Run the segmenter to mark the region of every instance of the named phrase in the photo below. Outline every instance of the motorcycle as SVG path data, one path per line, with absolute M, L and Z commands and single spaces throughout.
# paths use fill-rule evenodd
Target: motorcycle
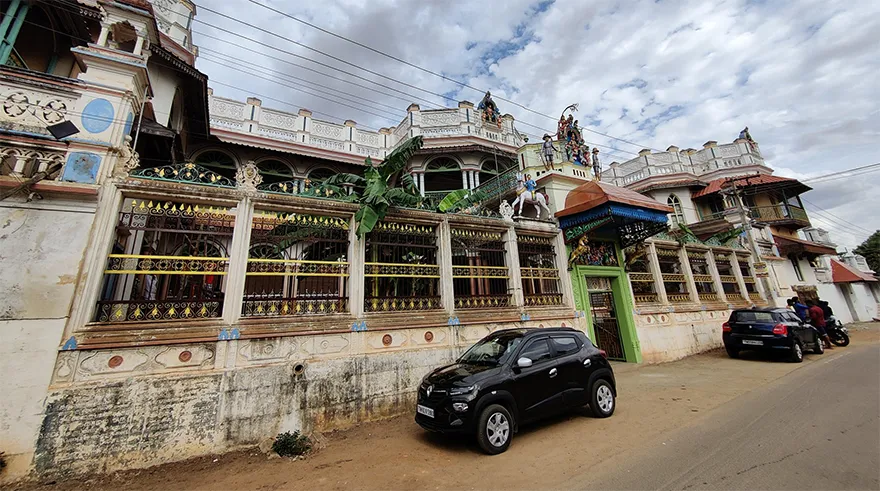
M 840 320 L 836 319 L 834 316 L 830 316 L 826 321 L 826 331 L 831 341 L 834 345 L 844 347 L 848 345 L 850 341 L 847 329 Z

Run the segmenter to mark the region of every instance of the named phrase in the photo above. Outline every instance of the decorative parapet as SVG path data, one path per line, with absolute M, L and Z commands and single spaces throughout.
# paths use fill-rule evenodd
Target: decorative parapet
M 746 166 L 765 165 L 764 161 L 757 144 L 751 144 L 745 140 L 738 140 L 732 143 L 708 146 L 696 152 L 690 149 L 680 150 L 674 146 L 669 147 L 668 151 L 655 153 L 645 152 L 640 152 L 639 156 L 625 162 L 612 166 L 614 177 L 614 184 L 620 186 L 626 186 L 654 176 L 683 173 L 699 176 L 721 170 Z
M 483 121 L 481 109 L 474 109 L 473 104 L 463 102 L 456 108 L 423 110 L 415 104 L 409 106 L 407 115 L 395 128 L 386 128 L 377 132 L 358 128 L 356 123 L 350 120 L 340 124 L 313 119 L 311 111 L 301 110 L 296 113 L 275 110 L 262 107 L 259 99 L 251 98 L 245 103 L 210 95 L 209 102 L 211 128 L 220 130 L 255 135 L 269 139 L 299 144 L 364 157 L 369 156 L 380 160 L 399 143 L 410 137 L 421 135 L 427 139 L 442 138 L 469 137 L 486 140 L 488 145 L 505 145 L 509 147 L 519 147 L 523 142 L 523 136 L 514 128 L 514 117 L 507 115 L 501 116 L 499 124 L 488 124 Z

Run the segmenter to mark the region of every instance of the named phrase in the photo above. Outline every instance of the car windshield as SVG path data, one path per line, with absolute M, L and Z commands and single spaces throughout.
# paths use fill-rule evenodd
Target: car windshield
M 759 311 L 739 311 L 735 313 L 735 322 L 744 323 L 769 323 L 774 322 L 774 317 L 773 312 Z
M 519 345 L 522 340 L 523 333 L 518 331 L 500 333 L 484 339 L 474 345 L 463 354 L 459 359 L 459 363 L 476 364 L 485 364 L 498 365 L 502 364 L 509 358 Z

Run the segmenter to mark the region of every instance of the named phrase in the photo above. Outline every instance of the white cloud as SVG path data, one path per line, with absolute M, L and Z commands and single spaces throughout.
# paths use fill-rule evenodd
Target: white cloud
M 712 3 L 697 0 L 601 2 L 569 0 L 549 4 L 525 0 L 488 2 L 397 0 L 298 2 L 260 0 L 278 9 L 411 62 L 483 89 L 492 89 L 501 110 L 515 115 L 520 129 L 533 135 L 554 129 L 558 112 L 569 103 L 580 102 L 579 120 L 592 129 L 638 143 L 631 145 L 588 133 L 593 142 L 621 149 L 613 158 L 624 161 L 641 147 L 664 149 L 669 145 L 698 148 L 706 140 L 730 141 L 747 124 L 769 163 L 782 175 L 806 178 L 880 161 L 880 60 L 875 51 L 880 42 L 880 2 L 861 2 L 802 0 L 763 2 L 741 0 Z M 243 46 L 327 72 L 332 71 L 226 35 L 232 45 L 194 35 L 197 45 L 319 83 L 322 90 L 343 91 L 384 104 L 358 103 L 373 107 L 370 114 L 247 75 L 244 63 L 237 72 L 202 60 L 198 65 L 211 79 L 241 87 L 237 90 L 215 85 L 215 93 L 241 99 L 259 93 L 288 102 L 264 101 L 265 105 L 289 110 L 304 107 L 374 128 L 395 125 L 404 115 L 407 104 L 420 96 L 423 109 L 455 103 L 358 70 L 200 9 L 197 19 L 226 27 L 282 49 L 327 63 L 402 91 L 406 96 L 341 74 L 337 75 L 399 97 L 395 98 L 333 80 L 242 50 Z M 482 94 L 339 40 L 243 0 L 202 0 L 198 6 L 218 10 L 406 83 L 434 92 L 477 102 Z M 876 192 L 880 179 L 880 172 L 818 184 L 805 198 L 826 210 L 870 231 L 880 228 L 880 198 Z M 815 223 L 831 230 L 842 245 L 854 246 L 868 233 L 817 212 Z M 496 98 L 507 97 L 554 119 L 547 119 Z M 212 31 L 197 21 L 195 30 Z

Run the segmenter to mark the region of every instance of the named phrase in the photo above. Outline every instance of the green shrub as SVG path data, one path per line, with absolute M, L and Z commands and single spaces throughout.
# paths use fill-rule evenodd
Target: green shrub
M 312 447 L 312 443 L 308 436 L 300 434 L 299 430 L 292 433 L 288 432 L 282 433 L 277 436 L 272 446 L 272 450 L 282 457 L 290 457 L 303 455 L 311 451 Z

